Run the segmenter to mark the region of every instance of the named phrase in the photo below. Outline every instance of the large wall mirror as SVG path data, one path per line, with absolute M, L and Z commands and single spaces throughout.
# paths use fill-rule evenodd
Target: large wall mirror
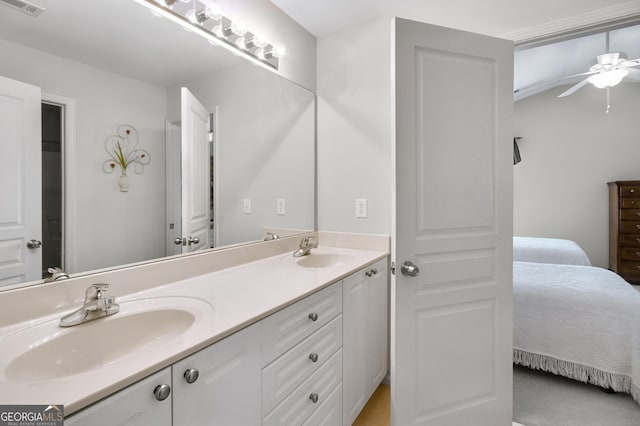
M 92 1 L 80 0 L 39 0 L 45 11 L 36 18 L 0 4 L 0 76 L 42 88 L 42 121 L 33 125 L 42 127 L 41 235 L 23 238 L 20 245 L 0 235 L 3 255 L 0 261 L 0 290 L 43 281 L 49 267 L 62 266 L 71 276 L 198 250 L 213 249 L 308 231 L 315 230 L 315 95 L 310 91 L 201 38 L 131 0 Z M 118 185 L 120 170 L 116 167 L 113 174 L 104 173 L 103 164 L 109 157 L 104 143 L 126 125 L 136 130 L 139 148 L 148 153 L 148 162 L 138 175 L 133 168 L 127 170 L 128 190 L 124 193 Z M 184 92 L 189 94 L 206 112 L 208 121 L 207 148 L 185 167 L 182 161 Z M 206 238 L 195 238 L 199 243 L 187 244 L 189 236 L 181 232 L 183 201 L 188 198 L 207 214 Z M 12 273 L 16 265 L 35 250 L 41 252 L 42 262 L 36 277 Z M 0 227 L 9 228 L 22 207 L 19 200 L 17 205 L 0 210 Z M 17 199 L 10 192 L 17 182 L 3 181 L 2 200 Z M 40 248 L 23 247 L 30 238 L 44 242 Z M 26 159 L 27 168 L 41 167 L 37 160 Z M 197 174 L 200 184 L 184 185 Z M 30 172 L 15 167 L 15 177 Z M 12 143 L 5 136 L 0 143 Z

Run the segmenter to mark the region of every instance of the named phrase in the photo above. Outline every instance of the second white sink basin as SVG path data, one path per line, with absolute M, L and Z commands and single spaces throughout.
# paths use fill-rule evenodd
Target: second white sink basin
M 298 258 L 297 257 L 296 263 L 301 266 L 312 268 L 322 268 L 339 266 L 354 259 L 354 257 L 345 253 L 315 253 L 311 252 L 311 254 Z
M 12 381 L 29 382 L 45 381 L 74 375 L 98 369 L 133 355 L 139 355 L 141 351 L 160 350 L 172 344 L 199 321 L 212 312 L 211 305 L 196 298 L 168 297 L 139 300 L 121 303 L 121 311 L 114 315 L 67 328 L 57 327 L 58 318 L 24 329 L 4 338 L 17 353 L 2 355 L 8 362 L 4 368 L 4 376 Z

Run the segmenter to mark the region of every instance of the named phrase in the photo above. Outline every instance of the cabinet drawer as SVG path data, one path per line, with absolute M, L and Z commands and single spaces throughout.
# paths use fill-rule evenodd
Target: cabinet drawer
M 339 385 L 306 421 L 302 426 L 338 426 L 342 425 L 342 385 Z
M 631 247 L 624 248 L 624 247 L 619 250 L 619 255 L 620 259 L 625 260 L 635 261 L 640 263 L 640 247 L 638 248 L 629 248 Z
M 622 208 L 640 208 L 640 199 L 636 198 L 636 199 L 627 198 L 623 198 L 620 200 L 620 204 Z
M 304 340 L 265 368 L 262 373 L 262 405 L 263 415 L 267 414 L 282 400 L 303 382 L 312 373 L 320 368 L 342 345 L 342 315 L 340 315 Z M 312 353 L 315 357 L 316 362 L 312 360 Z
M 622 234 L 619 237 L 619 245 L 623 247 L 640 247 L 640 235 Z
M 640 262 L 628 261 L 622 261 L 621 264 L 620 274 L 624 276 L 631 277 L 635 277 L 640 278 Z
M 621 209 L 620 212 L 620 218 L 623 220 L 640 220 L 640 209 Z
M 640 221 L 620 221 L 620 230 L 622 233 L 633 234 L 640 234 Z
M 280 425 L 284 426 L 301 425 L 305 422 L 324 401 L 328 399 L 334 389 L 341 383 L 342 373 L 342 349 L 339 349 L 330 359 L 308 378 L 263 419 L 263 426 L 273 426 Z M 312 396 L 314 397 L 316 402 L 312 401 Z
M 262 321 L 263 366 L 267 365 L 342 312 L 342 288 L 341 283 L 337 283 L 273 314 Z
M 640 185 L 621 185 L 619 188 L 620 197 L 625 198 L 639 198 L 640 196 Z

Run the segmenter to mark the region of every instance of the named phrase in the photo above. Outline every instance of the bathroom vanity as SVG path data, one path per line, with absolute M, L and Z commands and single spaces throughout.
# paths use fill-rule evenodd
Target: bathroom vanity
M 0 342 L 2 351 L 14 342 L 20 342 L 5 363 L 0 383 L 0 399 L 12 403 L 56 403 L 65 405 L 66 425 L 110 425 L 133 421 L 137 424 L 179 425 L 192 424 L 276 425 L 281 424 L 351 424 L 387 372 L 388 358 L 388 238 L 359 236 L 355 242 L 344 236 L 320 233 L 320 246 L 306 256 L 295 258 L 290 254 L 299 237 L 280 240 L 278 253 L 233 266 L 128 293 L 114 281 L 111 291 L 122 308 L 117 314 L 69 328 L 57 328 L 58 312 L 3 327 Z M 60 345 L 51 352 L 53 371 L 44 372 L 43 364 L 29 366 L 26 362 L 39 360 L 33 351 L 50 341 L 65 342 L 67 351 Z M 96 358 L 94 364 L 56 367 L 67 364 L 64 357 L 78 351 L 86 358 Z M 113 350 L 121 340 L 132 345 L 131 352 Z M 28 345 L 25 334 L 35 337 L 38 329 L 46 335 Z M 103 360 L 95 349 L 101 347 L 103 338 L 111 349 L 105 349 Z M 217 251 L 202 261 L 214 265 Z M 32 372 L 22 380 L 17 368 Z M 260 245 L 273 249 L 271 242 Z

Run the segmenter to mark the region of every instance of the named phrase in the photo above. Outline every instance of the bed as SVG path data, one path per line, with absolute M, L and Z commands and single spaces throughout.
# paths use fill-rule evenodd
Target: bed
M 582 248 L 574 241 L 564 239 L 521 237 L 513 236 L 513 260 L 518 261 L 542 263 L 569 264 L 591 266 L 590 259 Z
M 513 276 L 514 360 L 515 364 L 552 373 L 617 391 L 631 394 L 636 401 L 640 403 L 640 293 L 615 273 L 604 269 L 588 266 L 514 262 Z

